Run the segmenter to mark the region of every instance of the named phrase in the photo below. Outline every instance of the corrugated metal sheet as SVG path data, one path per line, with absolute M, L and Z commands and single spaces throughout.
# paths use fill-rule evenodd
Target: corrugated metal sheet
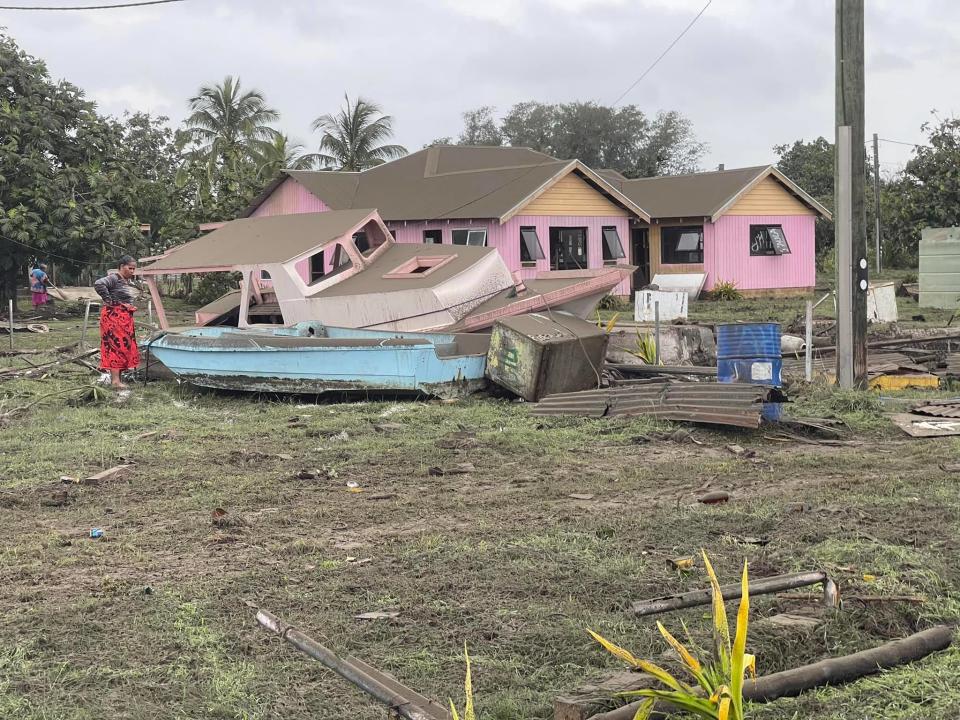
M 868 373 L 890 372 L 897 369 L 927 372 L 929 368 L 919 363 L 917 359 L 901 353 L 891 352 L 871 352 L 868 356 Z M 783 357 L 783 375 L 792 378 L 802 378 L 805 374 L 805 360 L 801 355 L 800 359 L 792 355 Z M 829 355 L 819 356 L 815 354 L 813 358 L 813 371 L 815 375 L 835 375 L 836 367 L 836 355 Z
M 960 398 L 946 400 L 926 402 L 915 406 L 911 411 L 913 414 L 917 414 L 937 417 L 950 418 L 960 418 Z
M 711 289 L 717 282 L 734 281 L 740 290 L 784 288 L 812 288 L 815 284 L 815 216 L 741 216 L 725 215 L 713 223 L 704 223 L 704 268 L 708 275 L 706 289 Z M 750 256 L 750 224 L 781 224 L 791 250 L 790 255 L 772 256 Z
M 935 307 L 953 309 L 960 306 L 960 242 L 960 228 L 923 228 L 919 245 L 919 307 Z
M 590 417 L 603 417 L 645 415 L 666 419 L 751 428 L 759 428 L 764 402 L 782 400 L 783 396 L 773 388 L 744 384 L 694 383 L 673 383 L 666 382 L 624 386 L 574 393 L 557 394 L 545 398 L 533 408 L 533 414 L 538 416 L 559 415 L 578 415 Z

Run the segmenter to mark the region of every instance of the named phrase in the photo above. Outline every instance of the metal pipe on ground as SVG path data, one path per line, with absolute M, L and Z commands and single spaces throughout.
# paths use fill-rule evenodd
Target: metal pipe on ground
M 386 676 L 354 658 L 343 658 L 267 611 L 258 610 L 256 617 L 258 623 L 322 664 L 390 708 L 394 713 L 407 720 L 449 720 L 449 714 L 437 704 L 404 687 L 398 682 Z
M 923 658 L 932 653 L 947 648 L 953 641 L 954 628 L 941 625 L 928 629 L 905 638 L 893 641 L 872 649 L 845 656 L 827 659 L 811 664 L 761 677 L 744 683 L 743 696 L 749 701 L 767 702 L 783 697 L 793 697 L 816 687 L 844 683 Z M 632 720 L 641 702 L 635 702 L 612 711 L 591 716 L 589 720 Z M 671 705 L 658 703 L 651 717 L 660 720 L 676 710 Z
M 781 575 L 752 580 L 748 583 L 750 596 L 775 593 L 821 583 L 824 583 L 824 603 L 829 606 L 836 606 L 837 591 L 836 586 L 824 570 Z M 631 612 L 637 616 L 646 616 L 674 610 L 712 604 L 712 590 L 708 588 L 674 595 L 636 602 L 631 605 Z M 741 586 L 736 584 L 721 586 L 721 594 L 725 601 L 742 598 Z

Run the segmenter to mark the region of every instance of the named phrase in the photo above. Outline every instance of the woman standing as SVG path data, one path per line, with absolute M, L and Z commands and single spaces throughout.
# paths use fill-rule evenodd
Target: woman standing
M 139 365 L 140 357 L 135 337 L 133 314 L 136 310 L 132 302 L 138 294 L 130 282 L 136 270 L 136 260 L 127 254 L 120 258 L 117 271 L 111 271 L 106 277 L 98 279 L 93 286 L 103 300 L 100 317 L 101 347 L 101 368 L 110 372 L 112 386 L 117 390 L 127 388 L 121 381 L 121 371 L 133 369 Z
M 30 286 L 32 298 L 32 303 L 35 309 L 46 304 L 50 300 L 47 292 L 47 288 L 49 284 L 49 278 L 46 272 L 47 268 L 45 264 L 41 263 L 30 272 Z

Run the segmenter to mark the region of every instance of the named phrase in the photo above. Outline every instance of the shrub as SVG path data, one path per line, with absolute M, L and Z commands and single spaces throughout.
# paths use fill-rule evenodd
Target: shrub
M 718 281 L 714 286 L 710 294 L 711 298 L 718 301 L 734 301 L 741 300 L 743 296 L 737 288 L 735 281 Z
M 208 304 L 232 290 L 236 290 L 239 286 L 240 273 L 208 273 L 202 276 L 186 299 L 190 304 L 201 305 Z

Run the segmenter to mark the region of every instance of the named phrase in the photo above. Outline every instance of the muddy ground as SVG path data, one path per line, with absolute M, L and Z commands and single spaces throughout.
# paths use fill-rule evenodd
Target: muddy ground
M 869 647 L 960 616 L 960 475 L 939 467 L 956 461 L 960 444 L 954 439 L 912 440 L 889 425 L 878 402 L 820 391 L 798 403 L 798 412 L 835 412 L 850 423 L 843 446 L 822 446 L 774 437 L 775 432 L 716 431 L 636 420 L 538 419 L 522 404 L 484 398 L 458 403 L 368 401 L 343 404 L 307 404 L 203 393 L 169 382 L 137 387 L 128 402 L 70 405 L 75 389 L 93 377 L 80 367 L 41 380 L 0 382 L 0 412 L 47 395 L 0 430 L 0 510 L 4 532 L 0 562 L 0 718 L 268 718 L 328 720 L 384 718 L 385 710 L 254 623 L 255 607 L 266 608 L 338 650 L 354 654 L 440 701 L 462 695 L 463 643 L 470 647 L 480 717 L 498 720 L 551 718 L 553 698 L 619 667 L 590 643 L 587 626 L 647 657 L 664 652 L 652 618 L 635 619 L 625 611 L 631 601 L 704 585 L 700 562 L 689 572 L 675 571 L 666 560 L 707 549 L 724 581 L 734 580 L 745 557 L 754 576 L 826 568 L 845 595 L 913 595 L 924 602 L 847 603 L 813 630 L 788 633 L 759 628 L 749 642 L 761 674 Z M 911 666 L 847 686 L 753 708 L 754 718 L 954 718 L 960 708 L 960 650 L 953 649 Z M 707 622 L 699 608 L 661 617 L 671 627 L 686 621 L 694 636 L 705 640 Z M 754 619 L 806 607 L 767 596 L 756 600 Z M 61 476 L 80 478 L 122 462 L 132 467 L 97 485 L 61 482 Z M 696 501 L 705 490 L 728 490 L 729 503 L 707 506 Z M 52 323 L 61 340 L 75 331 L 76 321 Z M 399 613 L 391 619 L 361 620 L 355 616 L 372 611 Z M 753 458 L 730 453 L 730 443 L 756 452 Z

